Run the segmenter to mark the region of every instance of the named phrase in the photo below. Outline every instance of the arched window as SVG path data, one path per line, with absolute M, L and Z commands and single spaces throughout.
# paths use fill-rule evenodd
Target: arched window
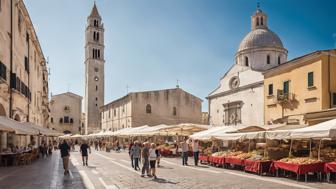
M 263 17 L 261 17 L 261 25 L 263 25 Z
M 267 55 L 267 64 L 270 64 L 270 55 Z
M 245 66 L 249 66 L 249 61 L 247 56 L 245 56 Z
M 257 17 L 257 21 L 256 25 L 259 26 L 259 17 Z
M 148 104 L 146 106 L 146 112 L 147 114 L 151 114 L 151 106 L 152 105 Z
M 92 56 L 94 60 L 95 57 L 95 49 L 92 50 Z
M 97 50 L 98 54 L 97 52 L 97 57 L 100 58 L 100 50 Z
M 96 20 L 94 20 L 94 26 L 97 27 L 98 27 L 98 21 Z
M 95 42 L 96 38 L 96 32 L 94 32 L 93 35 L 93 39 Z
M 177 115 L 177 111 L 176 107 L 173 107 L 173 116 L 176 116 Z
M 99 32 L 97 32 L 96 35 L 96 41 L 99 41 Z
M 282 57 L 278 56 L 278 65 L 282 64 L 281 63 L 281 58 Z

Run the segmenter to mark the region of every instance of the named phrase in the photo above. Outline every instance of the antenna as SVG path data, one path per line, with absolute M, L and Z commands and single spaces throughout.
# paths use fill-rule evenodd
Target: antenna
M 179 88 L 179 79 L 177 79 L 176 82 L 176 88 Z

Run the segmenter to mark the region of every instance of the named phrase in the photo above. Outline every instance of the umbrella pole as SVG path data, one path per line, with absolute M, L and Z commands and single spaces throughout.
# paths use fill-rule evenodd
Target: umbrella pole
M 293 139 L 291 139 L 290 148 L 289 153 L 289 157 L 292 157 L 292 149 Z
M 318 160 L 320 160 L 320 154 L 322 142 L 322 139 L 320 139 L 318 151 Z

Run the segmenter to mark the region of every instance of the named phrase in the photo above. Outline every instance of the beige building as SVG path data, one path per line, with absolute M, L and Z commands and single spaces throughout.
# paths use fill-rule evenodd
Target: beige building
M 60 94 L 51 97 L 50 106 L 50 127 L 58 131 L 66 134 L 70 133 L 74 134 L 79 133 L 81 133 L 82 126 L 82 97 L 76 94 L 69 92 Z
M 201 108 L 202 100 L 195 96 L 179 88 L 175 88 L 173 89 L 169 89 L 153 91 L 139 92 L 129 93 L 129 94 L 106 105 L 101 108 L 102 129 L 106 131 L 107 130 L 115 131 L 123 128 L 136 127 L 146 125 L 152 126 L 162 124 L 166 124 L 193 123 L 200 124 L 202 116 Z
M 104 55 L 104 27 L 101 16 L 99 15 L 98 10 L 95 3 L 87 20 L 87 26 L 85 32 L 85 111 L 86 115 L 85 134 L 97 132 L 101 130 L 100 124 L 100 120 L 99 107 L 104 106 L 104 62 L 105 64 Z
M 0 115 L 9 117 L 22 122 L 31 122 L 41 126 L 47 127 L 49 115 L 48 102 L 48 74 L 46 62 L 32 23 L 26 8 L 22 0 L 1 0 L 0 17 Z
M 336 49 L 324 50 L 316 51 L 294 59 L 283 64 L 264 73 L 265 79 L 264 83 L 265 87 L 264 97 L 265 101 L 265 124 L 277 123 L 282 122 L 292 124 L 308 124 L 310 125 L 336 118 Z

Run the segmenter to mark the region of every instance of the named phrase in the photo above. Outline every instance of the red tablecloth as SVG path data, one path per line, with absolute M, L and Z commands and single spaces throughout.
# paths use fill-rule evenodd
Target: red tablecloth
M 163 156 L 171 156 L 172 155 L 172 151 L 170 150 L 160 150 L 160 154 Z
M 209 158 L 209 156 L 201 155 L 199 155 L 199 160 L 202 161 L 208 162 Z
M 245 171 L 247 171 L 256 173 L 260 173 L 259 174 L 264 172 L 268 172 L 272 163 L 272 161 L 260 161 L 256 160 L 258 161 L 250 160 L 246 159 L 244 162 L 245 168 L 244 167 Z
M 233 157 L 226 157 L 225 159 L 225 163 L 227 164 L 231 164 L 235 165 L 244 166 L 244 159 L 241 159 Z
M 330 172 L 336 173 L 336 162 L 328 162 L 330 163 L 325 163 L 324 168 L 324 172 L 327 173 L 332 173 Z
M 278 169 L 281 169 L 293 172 L 297 174 L 305 174 L 309 172 L 323 172 L 324 170 L 324 163 L 320 163 L 304 164 L 301 165 L 297 164 L 288 163 L 286 162 L 274 161 L 271 166 L 270 170 L 273 172 Z
M 209 162 L 212 163 L 222 165 L 225 163 L 225 158 L 223 157 L 209 156 Z

